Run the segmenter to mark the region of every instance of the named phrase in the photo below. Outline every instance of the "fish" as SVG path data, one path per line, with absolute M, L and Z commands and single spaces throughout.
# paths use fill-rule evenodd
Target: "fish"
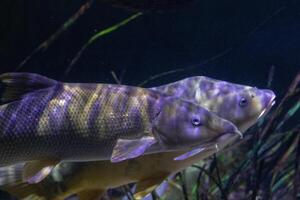
M 83 200 L 90 199 L 94 199 L 104 194 L 107 189 L 112 188 L 131 183 L 137 183 L 137 192 L 136 197 L 141 198 L 156 187 L 167 177 L 178 172 L 218 151 L 222 151 L 227 145 L 234 145 L 234 142 L 241 137 L 237 135 L 231 136 L 225 135 L 214 142 L 214 144 L 208 147 L 199 153 L 184 160 L 174 160 L 174 157 L 182 156 L 183 151 L 175 152 L 166 152 L 162 153 L 145 155 L 137 158 L 117 163 L 111 163 L 107 161 L 101 161 L 82 163 L 63 163 L 57 166 L 50 176 L 38 184 L 30 184 L 18 182 L 13 186 L 8 186 L 2 189 L 9 191 L 17 196 L 23 198 L 34 193 L 39 196 L 49 199 L 63 199 L 71 195 L 77 194 Z M 200 105 L 212 112 L 236 124 L 237 128 L 243 132 L 252 126 L 271 109 L 275 102 L 275 95 L 273 91 L 237 84 L 202 76 L 196 76 L 187 78 L 179 81 L 150 89 L 159 91 L 166 94 L 188 100 Z M 218 144 L 218 150 L 215 144 Z
M 258 119 L 268 112 L 271 107 L 275 104 L 275 98 L 276 96 L 272 90 L 266 89 L 259 89 L 255 87 L 227 82 L 204 76 L 195 76 L 172 83 L 156 87 L 150 88 L 151 90 L 158 91 L 171 96 L 181 98 L 195 103 L 201 106 L 223 118 L 228 120 L 235 124 L 241 132 L 244 132 L 256 123 Z
M 1 83 L 6 87 L 1 98 L 4 103 L 0 108 L 0 162 L 1 166 L 22 162 L 26 162 L 24 173 L 24 179 L 31 183 L 39 182 L 49 174 L 56 164 L 62 161 L 82 161 L 109 160 L 113 162 L 119 162 L 146 154 L 170 151 L 183 150 L 193 151 L 200 146 L 226 134 L 241 134 L 234 124 L 195 104 L 172 96 L 164 95 L 159 92 L 143 88 L 122 85 L 106 84 L 86 84 L 64 83 L 49 79 L 38 74 L 22 73 L 7 73 L 0 76 Z M 195 154 L 183 154 L 180 159 L 184 159 Z

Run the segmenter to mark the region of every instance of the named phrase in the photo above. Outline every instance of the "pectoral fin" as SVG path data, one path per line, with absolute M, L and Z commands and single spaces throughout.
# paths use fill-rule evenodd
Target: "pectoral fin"
M 155 139 L 156 138 L 148 136 L 150 137 L 145 137 L 138 139 L 131 140 L 125 139 L 118 139 L 117 143 L 114 148 L 113 151 L 111 158 L 111 162 L 115 163 L 116 162 L 121 162 L 121 161 L 133 158 L 135 158 L 141 155 L 152 145 L 157 142 L 156 141 Z
M 46 176 L 50 174 L 52 170 L 59 162 L 60 161 L 54 160 L 44 160 L 40 161 L 32 161 L 25 164 L 24 169 L 22 176 L 23 181 L 31 184 L 33 183 L 37 183 L 43 180 Z
M 186 153 L 174 158 L 174 160 L 178 161 L 183 160 L 184 160 L 197 154 L 205 150 L 207 148 L 203 147 L 199 147 L 201 148 L 194 149 Z
M 143 198 L 148 194 L 154 190 L 157 186 L 161 184 L 164 179 L 166 179 L 169 174 L 167 174 L 157 177 L 141 181 L 137 183 L 136 194 L 135 193 L 134 198 L 138 200 Z

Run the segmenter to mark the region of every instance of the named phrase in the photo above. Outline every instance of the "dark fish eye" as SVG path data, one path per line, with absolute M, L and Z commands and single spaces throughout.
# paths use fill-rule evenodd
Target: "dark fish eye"
M 241 107 L 245 107 L 248 103 L 248 100 L 246 98 L 242 97 L 239 102 L 239 104 Z
M 193 118 L 192 121 L 193 126 L 198 127 L 202 125 L 199 118 Z

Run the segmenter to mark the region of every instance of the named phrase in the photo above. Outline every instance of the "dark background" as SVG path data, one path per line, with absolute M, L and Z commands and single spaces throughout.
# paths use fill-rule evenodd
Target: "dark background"
M 85 42 L 98 31 L 110 26 L 132 15 L 134 11 L 120 7 L 113 7 L 109 3 L 105 4 L 98 0 L 93 5 L 78 21 L 60 36 L 58 40 L 45 51 L 34 56 L 20 71 L 35 72 L 60 80 L 75 82 L 103 82 L 114 83 L 110 70 L 114 70 L 118 76 L 126 69 L 122 83 L 133 85 L 137 85 L 150 76 L 155 74 L 182 67 L 195 66 L 187 71 L 165 76 L 148 83 L 146 86 L 152 86 L 170 82 L 190 76 L 202 75 L 233 82 L 260 87 L 266 87 L 270 66 L 274 66 L 274 78 L 272 82 L 272 88 L 280 97 L 300 67 L 300 2 L 296 1 L 268 0 L 253 0 L 249 1 L 233 0 L 195 0 L 192 4 L 179 6 L 175 9 L 149 12 L 112 33 L 98 40 L 87 49 L 69 74 L 65 76 L 64 72 L 73 58 Z M 0 73 L 14 71 L 21 61 L 61 26 L 86 1 L 78 0 L 69 1 L 7 0 L 0 0 Z M 202 65 L 204 61 L 227 50 L 226 54 Z
M 46 51 L 37 54 L 28 61 L 20 71 L 33 72 L 48 76 L 55 79 L 72 82 L 96 82 L 115 83 L 110 71 L 114 70 L 118 76 L 125 70 L 123 84 L 135 85 L 139 84 L 150 76 L 178 68 L 186 67 L 186 71 L 164 76 L 150 82 L 145 86 L 153 86 L 174 81 L 190 76 L 204 75 L 232 82 L 260 87 L 267 87 L 268 78 L 271 67 L 274 66 L 274 75 L 271 87 L 280 99 L 300 67 L 300 2 L 296 0 L 195 0 L 193 4 L 179 6 L 171 11 L 167 9 L 149 12 L 114 32 L 98 40 L 87 49 L 68 75 L 63 74 L 72 59 L 88 39 L 98 31 L 117 23 L 135 13 L 134 10 L 111 6 L 109 2 L 105 4 L 98 0 L 93 5 L 79 20 L 59 37 Z M 52 34 L 87 1 L 79 0 L 66 1 L 60 0 L 0 0 L 0 73 L 14 71 L 24 58 Z M 203 64 L 206 60 L 216 56 L 211 62 Z M 217 56 L 225 52 L 224 56 Z

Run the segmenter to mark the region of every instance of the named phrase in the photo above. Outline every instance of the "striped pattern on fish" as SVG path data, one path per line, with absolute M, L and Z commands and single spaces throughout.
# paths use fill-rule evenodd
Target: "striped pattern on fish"
M 223 119 L 201 107 L 193 103 L 165 95 L 159 92 L 148 89 L 121 85 L 105 84 L 83 84 L 61 83 L 38 75 L 26 73 L 8 73 L 0 76 L 0 81 L 7 87 L 2 96 L 5 104 L 0 107 L 0 166 L 25 161 L 37 160 L 72 161 L 110 160 L 115 163 L 147 153 L 178 150 L 188 150 L 222 135 L 227 133 L 240 134 L 235 125 L 228 121 Z M 193 154 L 185 154 L 184 158 Z
M 173 158 L 183 153 L 182 151 L 172 152 L 166 152 L 148 155 L 118 163 L 112 163 L 108 161 L 104 161 L 77 163 L 61 163 L 54 169 L 50 176 L 37 185 L 21 184 L 16 187 L 10 186 L 4 188 L 21 198 L 34 193 L 38 195 L 47 197 L 47 199 L 62 199 L 73 194 L 78 194 L 81 198 L 83 194 L 87 194 L 91 193 L 96 196 L 108 189 L 133 182 L 137 182 L 145 187 L 153 188 L 153 185 L 157 184 L 170 174 L 175 173 L 204 158 L 216 152 L 215 147 L 188 159 L 179 161 L 175 161 Z M 196 103 L 237 124 L 239 129 L 242 127 L 246 129 L 259 119 L 262 115 L 268 111 L 273 104 L 275 96 L 272 91 L 259 89 L 214 79 L 202 76 L 191 77 L 172 83 L 154 88 L 151 90 L 158 90 L 168 95 L 182 98 Z M 233 145 L 237 140 L 238 135 L 218 138 L 215 142 L 218 146 L 220 152 L 228 144 Z M 248 105 L 240 104 L 243 98 L 248 100 Z M 222 97 L 222 101 L 215 101 L 214 96 Z M 231 106 L 231 109 L 226 109 L 227 104 Z M 94 191 L 97 188 L 98 193 Z
M 108 145 L 114 147 L 117 137 L 128 138 L 126 139 L 141 137 L 148 129 L 154 117 L 158 111 L 154 108 L 159 106 L 159 96 L 152 93 L 145 89 L 123 86 L 100 84 L 57 84 L 51 87 L 27 94 L 20 101 L 16 101 L 0 106 L 0 127 L 1 131 L 0 150 L 1 154 L 0 159 L 2 165 L 23 159 L 37 152 L 51 156 L 55 155 L 57 159 L 79 159 L 78 156 L 85 159 L 94 159 L 97 157 L 105 157 L 100 153 L 110 154 L 104 147 Z M 16 154 L 19 148 L 23 149 L 23 153 L 19 155 Z M 33 159 L 40 159 L 38 155 L 34 155 Z M 7 149 L 7 143 L 9 143 L 9 149 Z M 95 152 L 91 156 L 90 152 Z M 78 158 L 73 158 L 74 154 Z

